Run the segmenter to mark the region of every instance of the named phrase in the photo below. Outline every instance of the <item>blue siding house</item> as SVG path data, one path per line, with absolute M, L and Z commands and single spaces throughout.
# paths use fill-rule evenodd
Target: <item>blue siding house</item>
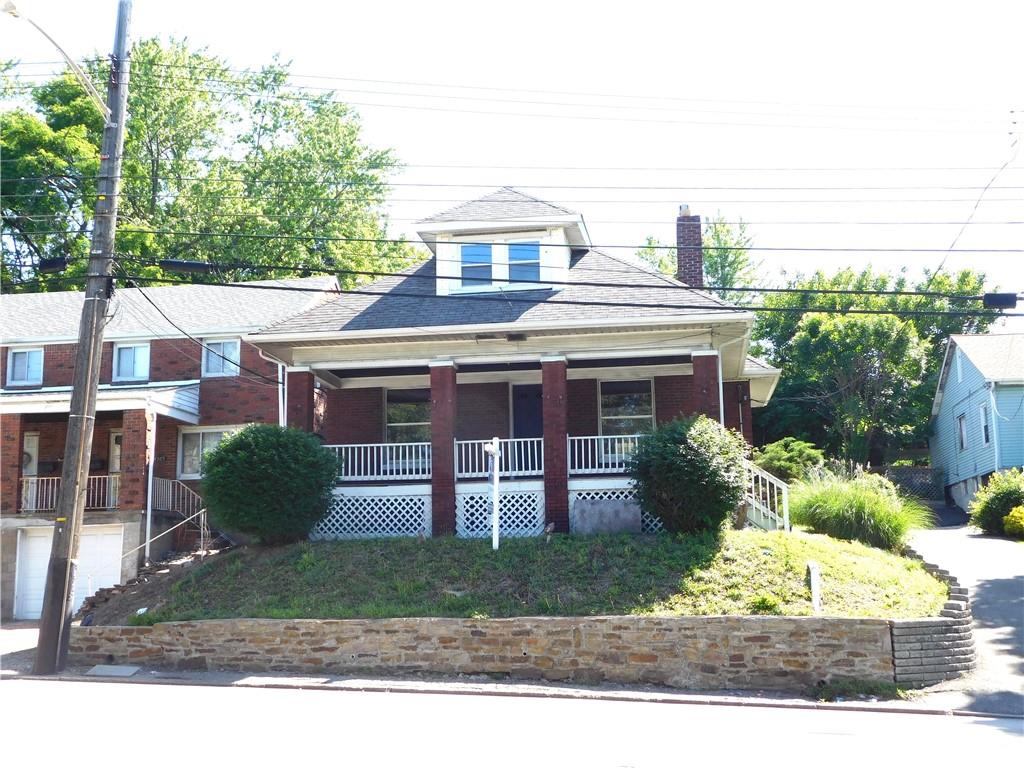
M 930 450 L 933 467 L 943 471 L 947 498 L 966 511 L 975 493 L 994 471 L 1024 465 L 1024 333 L 977 335 L 954 335 L 949 339 L 932 408 Z

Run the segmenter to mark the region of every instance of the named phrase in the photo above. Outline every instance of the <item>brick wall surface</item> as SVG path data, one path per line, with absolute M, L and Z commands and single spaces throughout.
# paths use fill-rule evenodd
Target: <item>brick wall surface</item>
M 178 442 L 179 427 L 183 425 L 176 420 L 161 416 L 157 416 L 155 446 L 153 459 L 154 463 L 154 477 L 173 479 L 177 477 Z
M 309 432 L 313 431 L 315 405 L 314 398 L 314 377 L 312 373 L 306 372 L 292 372 L 287 374 L 286 402 L 287 423 L 289 427 Z
M 18 510 L 20 495 L 20 482 L 23 447 L 24 417 L 19 414 L 0 414 L 0 514 L 15 514 Z
M 677 278 L 689 286 L 700 287 L 704 285 L 703 274 L 703 257 L 700 216 L 681 215 L 677 217 L 676 229 L 677 239 Z
M 720 415 L 718 379 L 718 359 L 716 355 L 694 355 L 693 360 L 693 394 L 692 405 L 694 413 L 702 413 L 717 421 Z
M 122 424 L 123 433 L 122 442 L 121 471 L 118 498 L 118 507 L 122 510 L 138 510 L 146 508 L 148 467 L 150 458 L 149 449 L 151 442 L 151 433 L 155 428 L 155 416 L 143 410 L 124 410 Z
M 456 438 L 460 440 L 484 440 L 496 436 L 503 439 L 510 438 L 510 415 L 509 386 L 506 382 L 486 383 L 458 384 L 458 410 L 456 424 Z
M 598 435 L 599 410 L 598 405 L 598 383 L 596 379 L 570 379 L 567 383 L 567 424 L 568 434 L 574 436 L 583 436 Z
M 241 365 L 249 371 L 243 369 L 238 376 L 211 377 L 203 378 L 200 384 L 200 425 L 231 425 L 253 423 L 278 423 L 277 365 L 261 359 L 255 347 L 242 343 L 240 358 Z M 312 405 L 310 401 L 308 419 L 312 419 Z M 311 378 L 311 374 L 291 374 L 291 376 L 303 376 Z M 303 387 L 299 386 L 296 395 L 301 393 Z M 303 409 L 303 419 L 307 418 L 307 412 Z M 288 385 L 291 396 L 291 378 Z
M 693 399 L 693 376 L 685 375 L 672 375 L 654 377 L 655 416 L 657 424 L 663 424 L 693 412 L 694 408 Z
M 327 444 L 377 443 L 383 442 L 383 405 L 384 389 L 377 387 L 330 390 L 325 392 L 326 417 L 321 431 Z
M 567 454 L 567 442 L 568 410 L 567 363 L 563 360 L 542 362 L 542 401 L 544 433 L 543 437 L 544 459 L 544 481 L 545 521 L 557 531 L 567 533 L 569 529 Z
M 151 627 L 73 627 L 70 648 L 71 664 L 122 663 L 193 669 L 271 670 L 310 673 L 384 673 L 497 674 L 525 678 L 590 682 L 648 683 L 693 689 L 754 688 L 792 688 L 840 678 L 892 682 L 893 665 L 889 623 L 884 620 L 811 617 L 612 617 L 501 618 L 493 620 L 425 618 L 332 621 L 244 619 L 157 624 Z
M 726 427 L 741 432 L 749 445 L 753 443 L 752 411 L 751 407 L 749 381 L 740 382 L 725 382 L 723 386 L 724 406 Z
M 458 409 L 457 400 L 456 371 L 453 365 L 430 367 L 432 436 L 431 445 L 432 471 L 432 529 L 435 536 L 453 534 L 455 530 L 455 501 L 454 446 L 456 414 Z

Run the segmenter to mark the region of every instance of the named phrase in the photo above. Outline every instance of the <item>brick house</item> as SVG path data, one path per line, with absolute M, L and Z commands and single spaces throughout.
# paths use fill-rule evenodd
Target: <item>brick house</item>
M 242 338 L 260 328 L 314 307 L 338 287 L 335 279 L 322 277 L 225 286 L 205 285 L 146 288 L 145 295 L 177 325 L 206 344 L 206 350 L 173 327 L 137 289 L 118 289 L 111 303 L 111 319 L 106 327 L 76 595 L 79 600 L 96 589 L 132 578 L 145 554 L 155 557 L 173 545 L 172 536 L 156 536 L 201 506 L 197 492 L 203 452 L 227 431 L 252 422 L 278 423 L 283 421 L 287 372 Z M 35 618 L 40 610 L 64 450 L 75 352 L 83 294 L 75 292 L 5 295 L 0 302 L 0 327 L 4 328 L 0 356 L 0 544 L 3 550 L 0 599 L 2 618 Z M 269 290 L 281 286 L 307 289 L 302 291 Z
M 627 258 L 593 249 L 582 215 L 507 188 L 418 222 L 418 233 L 433 255 L 427 262 L 324 303 L 248 336 L 247 340 L 289 369 L 289 414 L 294 424 L 318 433 L 340 460 L 339 480 L 329 514 L 314 531 L 314 538 L 353 538 L 389 535 L 490 535 L 490 519 L 485 447 L 491 437 L 501 438 L 501 526 L 507 535 L 534 535 L 549 525 L 567 532 L 594 502 L 628 502 L 632 494 L 625 472 L 627 458 L 639 435 L 679 415 L 702 412 L 751 438 L 751 408 L 765 405 L 778 382 L 779 372 L 747 355 L 754 314 L 736 310 L 702 290 L 701 220 L 682 207 L 676 223 L 678 279 L 658 274 Z M 782 517 L 754 505 L 777 525 Z M 773 489 L 752 494 L 763 501 L 777 491 Z M 644 519 L 641 525 L 649 531 L 657 521 Z

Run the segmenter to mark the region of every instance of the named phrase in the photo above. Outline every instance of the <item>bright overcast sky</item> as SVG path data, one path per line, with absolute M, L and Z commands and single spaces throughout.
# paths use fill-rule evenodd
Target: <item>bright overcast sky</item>
M 746 220 L 759 248 L 949 248 L 997 169 L 1007 161 L 955 245 L 957 249 L 1024 249 L 1024 151 L 1013 157 L 1009 110 L 1024 114 L 1024 2 L 693 3 L 445 2 L 215 2 L 211 0 L 135 0 L 132 37 L 182 36 L 240 67 L 265 64 L 275 52 L 293 63 L 293 73 L 349 80 L 296 79 L 299 84 L 337 87 L 337 97 L 357 105 L 369 144 L 391 147 L 408 167 L 396 180 L 390 211 L 393 231 L 415 238 L 412 221 L 506 183 L 582 212 L 596 244 L 638 244 L 649 234 L 671 244 L 678 204 L 688 202 L 694 213 Z M 17 5 L 76 58 L 110 50 L 117 3 L 113 0 L 18 0 Z M 766 281 L 778 281 L 780 273 L 867 265 L 918 274 L 943 262 L 943 253 L 851 253 L 760 251 Z M 1024 291 L 1024 254 L 973 252 L 945 256 L 946 268 L 979 267 L 1003 290 Z M 0 19 L 0 56 L 28 62 L 54 60 L 53 46 L 25 23 L 6 17 Z

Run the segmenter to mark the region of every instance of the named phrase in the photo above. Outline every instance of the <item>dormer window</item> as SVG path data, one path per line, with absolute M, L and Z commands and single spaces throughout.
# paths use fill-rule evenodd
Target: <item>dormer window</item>
M 540 281 L 540 265 L 541 261 L 539 241 L 530 241 L 526 242 L 512 242 L 508 244 L 509 264 L 509 283 L 515 283 L 521 282 L 534 283 Z
M 490 244 L 461 244 L 461 287 L 472 287 L 489 286 L 492 282 L 492 248 Z

